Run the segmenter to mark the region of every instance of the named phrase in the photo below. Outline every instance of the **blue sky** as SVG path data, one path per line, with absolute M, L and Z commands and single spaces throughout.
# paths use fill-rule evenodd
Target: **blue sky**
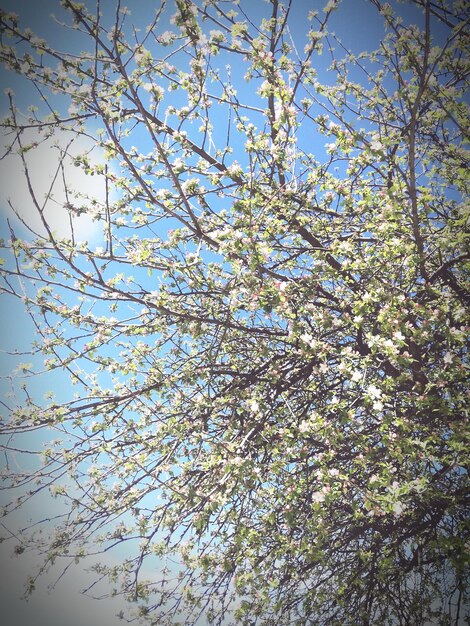
M 85 585 L 86 576 L 77 568 L 72 575 L 60 581 L 56 590 L 49 595 L 46 589 L 50 579 L 42 581 L 37 592 L 27 604 L 20 600 L 22 579 L 31 571 L 35 558 L 27 554 L 9 558 L 12 542 L 7 542 L 0 549 L 2 564 L 0 596 L 4 626 L 37 626 L 41 624 L 52 626 L 82 626 L 95 623 L 104 626 L 111 626 L 120 623 L 115 616 L 119 609 L 113 602 L 93 603 L 79 594 L 77 588 Z M 345 0 L 332 21 L 331 28 L 348 46 L 354 52 L 378 46 L 383 34 L 382 21 L 365 0 Z M 29 0 L 3 0 L 2 6 L 19 14 L 23 24 L 30 27 L 41 37 L 53 42 L 59 48 L 70 46 L 73 41 L 69 31 L 65 31 L 50 19 L 50 12 L 61 13 L 55 0 L 43 0 L 40 5 Z M 11 301 L 2 305 L 0 332 L 1 348 L 8 351 L 25 348 L 34 337 L 34 329 L 30 320 L 24 313 L 20 301 Z M 22 173 L 13 165 L 3 162 L 0 166 L 1 187 L 0 196 L 0 228 L 7 238 L 6 219 L 9 211 L 5 196 L 10 195 L 16 204 L 27 203 Z M 305 42 L 303 38 L 306 31 L 305 15 L 310 8 L 317 8 L 321 11 L 323 3 L 294 0 L 291 25 L 293 38 L 301 51 Z M 19 104 L 25 107 L 32 103 L 35 95 L 30 85 L 9 72 L 0 69 L 2 87 L 13 86 Z M 72 389 L 64 376 L 58 373 L 32 382 L 34 393 L 39 397 L 50 385 L 58 392 L 59 398 L 68 396 Z M 133 0 L 127 3 L 132 12 L 132 18 L 144 24 L 149 21 L 155 3 Z M 55 164 L 44 152 L 41 164 L 36 164 L 39 178 L 48 178 Z M 254 17 L 262 12 L 269 14 L 270 6 L 260 1 L 245 3 Z M 5 374 L 15 366 L 15 362 L 26 360 L 22 357 L 2 358 L 0 373 Z M 0 98 L 0 114 L 6 113 L 7 107 L 6 97 L 1 93 Z M 96 245 L 100 245 L 100 232 L 87 232 L 89 239 L 96 238 Z M 5 381 L 2 393 L 8 392 L 9 382 Z M 77 179 L 77 185 L 87 184 L 85 180 Z M 329 62 L 324 51 L 325 67 Z M 251 87 L 244 87 L 246 96 Z M 170 26 L 166 22 L 162 31 Z

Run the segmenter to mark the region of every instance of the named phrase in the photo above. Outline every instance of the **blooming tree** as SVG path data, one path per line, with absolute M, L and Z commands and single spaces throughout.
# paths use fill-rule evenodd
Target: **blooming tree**
M 465 98 L 469 71 L 467 1 L 415 0 L 407 4 L 357 0 L 357 10 L 382 25 L 376 48 L 357 53 L 357 42 L 343 42 L 334 34 L 346 7 L 334 0 L 308 8 L 301 0 L 263 3 L 179 0 L 159 6 L 147 28 L 139 25 L 139 7 L 61 0 L 56 29 L 70 29 L 70 50 L 56 47 L 21 26 L 16 15 L 1 12 L 2 62 L 36 88 L 37 106 L 25 114 L 12 91 L 7 92 L 9 111 L 2 124 L 8 152 L 19 154 L 38 221 L 37 228 L 12 204 L 22 225 L 9 218 L 2 274 L 4 296 L 21 298 L 38 331 L 30 363 L 20 367 L 27 380 L 2 423 L 5 450 L 4 487 L 13 494 L 4 507 L 5 516 L 48 491 L 60 501 L 60 515 L 16 531 L 19 552 L 31 545 L 44 556 L 44 566 L 129 546 L 120 566 L 101 559 L 94 573 L 137 604 L 137 616 L 155 624 L 425 624 L 460 624 L 467 610 L 469 520 L 466 310 L 469 299 L 466 219 L 468 114 Z M 55 141 L 57 171 L 45 199 L 35 192 L 28 156 L 44 141 Z M 47 369 L 61 381 L 67 372 L 79 393 L 39 402 L 28 390 L 28 380 Z M 63 173 L 68 159 L 94 177 L 88 189 L 72 189 Z M 40 462 L 10 463 L 38 434 L 42 433 Z M 77 224 L 88 217 L 99 235 L 99 246 L 77 235 Z M 88 148 L 77 155 L 61 137 L 92 140 L 99 158 Z M 47 207 L 67 217 L 67 233 L 51 227 Z M 60 186 L 68 201 L 57 203 L 54 195 Z

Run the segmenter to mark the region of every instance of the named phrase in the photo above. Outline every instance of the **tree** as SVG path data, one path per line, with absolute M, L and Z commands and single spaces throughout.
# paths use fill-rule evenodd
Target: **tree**
M 396 5 L 373 0 L 356 3 L 367 19 L 382 20 L 383 36 L 376 50 L 353 54 L 334 34 L 347 7 L 333 0 L 309 12 L 305 3 L 194 2 L 181 0 L 160 7 L 146 30 L 120 2 L 91 5 L 62 0 L 61 29 L 71 28 L 69 51 L 56 48 L 20 26 L 17 16 L 1 11 L 2 62 L 36 88 L 39 108 L 23 114 L 9 90 L 9 112 L 3 123 L 11 152 L 18 152 L 40 224 L 36 228 L 17 210 L 28 236 L 10 218 L 2 273 L 4 294 L 21 298 L 38 331 L 32 365 L 22 365 L 27 375 L 37 372 L 36 355 L 45 355 L 44 369 L 68 373 L 80 392 L 71 398 L 38 403 L 28 392 L 2 423 L 6 450 L 23 450 L 22 440 L 39 430 L 47 441 L 39 463 L 5 478 L 14 495 L 5 515 L 49 490 L 63 505 L 50 534 L 24 531 L 18 551 L 31 544 L 44 555 L 45 567 L 59 559 L 72 560 L 130 544 L 122 566 L 96 565 L 97 577 L 109 577 L 118 592 L 139 603 L 139 616 L 155 623 L 322 624 L 460 624 L 468 607 L 469 487 L 466 319 L 468 300 L 467 166 L 468 3 L 422 0 Z M 56 139 L 57 179 L 44 200 L 35 193 L 28 157 L 38 144 Z M 69 159 L 92 176 L 103 197 L 70 188 L 62 171 Z M 68 234 L 52 229 L 47 211 L 60 184 L 69 199 L 59 209 L 71 219 Z M 85 215 L 103 230 L 98 248 L 77 237 L 76 228 Z M 61 137 L 91 138 L 101 154 L 96 163 L 87 151 L 75 155 Z M 145 580 L 146 563 L 155 564 L 155 579 Z

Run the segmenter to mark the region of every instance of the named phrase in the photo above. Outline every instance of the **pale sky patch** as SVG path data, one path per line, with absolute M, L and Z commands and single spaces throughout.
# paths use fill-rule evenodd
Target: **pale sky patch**
M 91 203 L 85 196 L 96 199 L 100 203 L 105 201 L 105 177 L 86 174 L 83 168 L 74 165 L 73 158 L 84 152 L 88 153 L 90 163 L 95 165 L 104 159 L 99 149 L 93 146 L 92 140 L 84 137 L 77 137 L 70 143 L 74 136 L 71 132 L 62 131 L 54 137 L 45 140 L 33 129 L 22 134 L 22 143 L 27 146 L 35 141 L 38 145 L 24 154 L 28 167 L 31 183 L 37 202 L 44 211 L 44 218 L 58 237 L 71 237 L 71 212 L 67 207 L 74 207 L 79 209 L 91 207 Z M 27 226 L 40 235 L 45 235 L 46 231 L 39 212 L 30 195 L 23 165 L 17 149 L 0 160 L 0 211 L 4 217 L 12 218 L 13 212 L 9 202 Z M 75 238 L 77 241 L 101 239 L 102 224 L 85 213 L 75 214 L 72 209 L 72 219 Z M 4 135 L 0 137 L 2 156 L 10 138 Z M 60 167 L 61 156 L 66 148 L 67 153 L 62 160 L 63 167 Z M 21 226 L 23 237 L 26 230 L 26 226 Z M 78 191 L 81 197 L 76 197 Z
M 84 570 L 83 566 L 76 566 L 57 582 L 55 588 L 50 587 L 51 581 L 55 580 L 54 576 L 42 577 L 36 582 L 36 589 L 27 600 L 23 597 L 26 581 L 40 563 L 39 558 L 27 552 L 19 555 L 11 555 L 13 546 L 11 542 L 5 542 L 0 548 L 0 555 L 2 566 L 0 573 L 0 584 L 2 591 L 2 626 L 80 626 L 95 624 L 102 626 L 117 626 L 122 623 L 116 615 L 122 610 L 127 611 L 126 603 L 121 598 L 104 598 L 99 601 L 81 593 L 90 582 L 90 576 Z M 111 589 L 102 584 L 95 592 L 99 595 Z M 55 568 L 56 577 L 60 576 L 60 570 Z

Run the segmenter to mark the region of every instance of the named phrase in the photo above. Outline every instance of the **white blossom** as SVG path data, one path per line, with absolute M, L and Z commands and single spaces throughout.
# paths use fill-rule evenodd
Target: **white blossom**
M 175 34 L 171 31 L 166 31 L 158 37 L 158 41 L 163 45 L 168 45 L 172 43 L 175 37 Z
M 404 511 L 405 510 L 405 506 L 400 502 L 396 502 L 393 506 L 393 511 L 396 516 L 400 516 Z
M 374 399 L 378 399 L 382 396 L 381 390 L 377 387 L 372 384 L 367 387 L 367 394 L 370 398 Z
M 351 379 L 353 382 L 358 382 L 362 380 L 363 376 L 363 375 L 359 370 L 355 370 L 352 374 Z
M 383 150 L 383 145 L 378 141 L 373 141 L 370 143 L 370 147 L 372 151 L 378 152 L 382 150 Z

